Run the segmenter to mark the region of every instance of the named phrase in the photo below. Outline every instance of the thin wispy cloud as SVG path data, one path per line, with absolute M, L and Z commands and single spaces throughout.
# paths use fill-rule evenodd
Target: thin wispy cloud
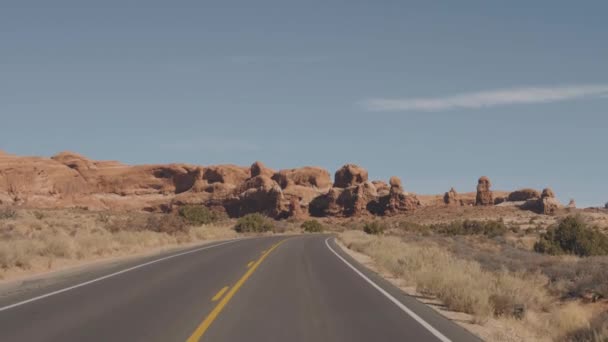
M 372 98 L 362 102 L 363 107 L 371 111 L 441 111 L 455 109 L 473 109 L 506 105 L 525 104 L 546 103 L 587 98 L 608 97 L 608 84 L 597 84 L 593 85 L 576 85 L 552 87 L 528 87 L 504 89 L 466 93 L 442 97 L 426 98 L 403 98 L 399 99 L 381 98 Z

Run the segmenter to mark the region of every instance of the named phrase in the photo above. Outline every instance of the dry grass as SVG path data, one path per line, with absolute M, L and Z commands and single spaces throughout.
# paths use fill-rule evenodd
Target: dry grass
M 22 274 L 43 271 L 91 259 L 135 253 L 161 247 L 168 247 L 200 241 L 233 238 L 238 234 L 231 229 L 231 222 L 227 222 L 210 225 L 188 226 L 176 216 L 170 215 L 142 213 L 95 213 L 82 210 L 18 210 L 14 216 L 0 220 L 0 279 L 4 279 Z
M 488 269 L 475 260 L 460 258 L 436 242 L 422 239 L 412 242 L 396 236 L 371 236 L 358 231 L 345 231 L 338 236 L 348 248 L 370 256 L 380 269 L 416 288 L 418 292 L 438 298 L 451 310 L 470 313 L 475 324 L 501 327 L 482 336 L 489 340 L 505 341 L 546 340 L 567 340 L 566 336 L 589 328 L 596 309 L 574 301 L 563 303 L 549 291 L 547 286 L 550 282 L 547 276 L 538 271 L 530 272 L 523 270 L 510 271 L 506 268 Z
M 604 342 L 608 341 L 608 312 L 606 312 L 592 320 L 590 326 L 576 331 L 566 337 L 566 340 L 571 341 L 598 342 Z

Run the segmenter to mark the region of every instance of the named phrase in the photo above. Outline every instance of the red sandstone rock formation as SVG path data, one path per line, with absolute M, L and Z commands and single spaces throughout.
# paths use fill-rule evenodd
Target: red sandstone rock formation
M 352 164 L 346 164 L 335 173 L 334 187 L 342 188 L 346 188 L 364 183 L 368 180 L 368 171 L 356 165 Z
M 345 165 L 335 173 L 335 183 L 333 188 L 330 175 L 326 170 L 318 167 L 305 167 L 274 172 L 258 161 L 247 167 L 228 165 L 201 166 L 185 164 L 147 165 L 132 166 L 110 161 L 95 161 L 72 152 L 63 152 L 49 158 L 15 156 L 0 151 L 0 204 L 51 208 L 74 207 L 86 207 L 92 209 L 114 209 L 160 211 L 175 211 L 180 205 L 191 204 L 202 205 L 227 213 L 231 216 L 239 216 L 252 212 L 259 212 L 275 218 L 317 216 L 330 216 L 343 217 L 369 215 L 393 215 L 414 210 L 422 205 L 416 195 L 405 193 L 400 178 L 392 177 L 388 183 L 381 181 L 369 182 L 367 170 L 352 164 Z M 458 195 L 453 189 L 444 196 L 445 203 L 491 205 L 493 198 L 488 177 L 481 177 L 476 193 Z M 551 214 L 560 207 L 551 190 L 547 189 L 535 203 L 534 211 Z M 513 192 L 511 198 L 522 198 L 517 196 Z M 523 197 L 530 197 L 526 191 Z M 441 204 L 441 196 L 436 198 Z
M 405 193 L 400 179 L 397 177 L 391 177 L 390 183 L 391 187 L 388 196 L 380 198 L 380 204 L 384 211 L 383 215 L 393 215 L 414 210 L 422 205 L 415 195 Z
M 493 195 L 490 189 L 491 187 L 491 183 L 488 177 L 483 176 L 478 179 L 476 201 L 476 205 L 481 206 L 488 206 L 494 204 Z
M 507 200 L 511 202 L 526 201 L 532 199 L 537 199 L 541 197 L 541 194 L 536 190 L 528 188 L 523 188 L 525 189 L 520 189 L 512 192 L 508 195 Z
M 316 188 L 326 190 L 331 186 L 331 180 L 329 172 L 324 169 L 317 167 L 310 167 L 308 166 L 294 169 L 282 170 L 275 173 L 271 178 L 274 180 L 284 189 L 292 185 L 296 185 Z
M 460 202 L 458 198 L 458 194 L 454 188 L 452 187 L 449 191 L 445 193 L 443 199 L 445 204 L 448 205 L 460 205 Z

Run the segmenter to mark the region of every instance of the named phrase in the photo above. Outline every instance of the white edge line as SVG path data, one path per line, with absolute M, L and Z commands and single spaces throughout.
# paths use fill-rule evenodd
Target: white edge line
M 55 291 L 38 296 L 0 308 L 0 312 L 7 310 L 49 297 L 55 295 L 62 293 L 100 281 L 131 271 L 153 264 L 177 257 L 197 252 L 242 240 L 243 239 L 236 239 L 209 246 L 206 246 L 192 250 L 168 256 L 141 264 L 125 269 L 75 285 Z
M 451 340 L 442 334 L 419 316 L 412 311 L 408 308 L 402 303 L 378 285 L 370 279 L 340 255 L 333 249 L 331 247 L 328 242 L 332 237 L 325 239 L 325 243 L 329 250 L 348 266 L 356 273 L 392 302 L 403 311 L 415 320 L 430 332 L 442 342 L 451 342 Z

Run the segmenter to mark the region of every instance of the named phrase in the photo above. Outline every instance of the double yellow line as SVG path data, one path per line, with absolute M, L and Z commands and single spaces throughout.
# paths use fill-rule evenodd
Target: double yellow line
M 228 292 L 215 307 L 211 312 L 196 329 L 193 333 L 187 340 L 187 342 L 198 342 L 221 312 L 230 300 L 259 266 L 269 254 L 286 240 L 282 240 L 263 253 L 259 259 L 252 265 L 251 265 L 247 271 Z M 213 298 L 220 297 L 228 289 L 225 287 Z

